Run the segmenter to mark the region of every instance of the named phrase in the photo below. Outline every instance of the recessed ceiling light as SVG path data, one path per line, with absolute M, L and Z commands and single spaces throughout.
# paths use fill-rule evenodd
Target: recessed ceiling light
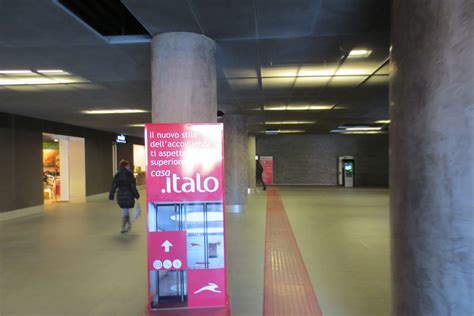
M 265 130 L 265 134 L 270 135 L 275 135 L 279 133 L 279 130 Z
M 317 69 L 311 68 L 307 67 L 309 68 L 304 68 L 300 69 L 299 74 L 298 72 L 298 77 L 319 77 L 332 76 L 334 73 L 334 69 Z
M 59 69 L 53 69 L 51 70 L 37 70 L 38 73 L 45 73 L 43 74 L 52 73 L 64 73 L 64 71 Z
M 132 127 L 143 127 L 146 125 L 144 124 L 130 124 L 127 126 Z
M 354 127 L 343 127 L 345 130 L 350 131 L 367 131 L 380 130 L 383 128 L 381 127 L 375 127 L 361 126 L 358 126 Z
M 366 75 L 370 75 L 370 70 L 366 69 L 341 69 L 336 72 L 335 76 L 355 76 Z
M 0 70 L 0 74 L 29 74 L 33 72 L 29 70 Z
M 4 80 L 0 79 L 0 86 L 21 85 L 34 85 L 53 84 L 57 84 L 57 82 L 47 78 L 42 78 L 38 76 L 38 78 L 34 78 L 22 79 L 21 78 L 15 79 L 10 79 Z
M 332 109 L 334 105 L 310 105 L 309 110 L 328 110 Z
M 375 121 L 375 123 L 384 124 L 389 124 L 390 122 L 390 120 L 377 120 L 379 121 Z
M 267 121 L 266 120 L 265 125 L 285 125 L 302 124 L 313 124 L 317 121 Z
M 54 139 L 54 142 L 59 142 L 59 139 Z
M 286 105 L 265 105 L 264 108 L 264 110 L 272 110 L 270 111 L 279 110 L 286 110 Z
M 304 130 L 281 130 L 278 132 L 283 133 L 303 133 L 306 131 Z
M 371 50 L 363 49 L 353 49 L 349 54 L 349 56 L 347 57 L 354 58 L 365 58 L 369 56 L 372 52 Z
M 358 131 L 350 131 L 343 129 L 334 129 L 336 130 L 331 130 L 330 133 L 347 134 L 386 134 L 386 132 L 384 131 L 378 131 L 368 130 L 362 131 L 364 130 Z
M 140 109 L 106 109 L 102 110 L 87 110 L 81 111 L 82 113 L 87 114 L 124 114 L 143 113 L 147 113 L 148 111 Z
M 288 105 L 287 108 L 287 110 L 309 110 L 309 105 Z

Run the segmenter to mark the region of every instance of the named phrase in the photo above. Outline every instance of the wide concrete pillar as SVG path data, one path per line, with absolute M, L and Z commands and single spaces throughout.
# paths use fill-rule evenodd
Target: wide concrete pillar
M 248 174 L 247 172 L 248 164 L 247 124 L 247 118 L 243 115 L 224 115 L 224 136 L 225 158 L 225 189 L 227 210 L 236 212 L 243 211 L 248 200 Z
M 202 35 L 192 33 L 176 32 L 174 33 L 164 33 L 154 37 L 151 43 L 152 51 L 152 122 L 216 122 L 217 118 L 215 47 L 214 41 Z
M 255 158 L 256 154 L 256 137 L 254 136 L 248 136 L 247 142 L 248 152 L 248 162 L 247 160 L 248 166 L 248 189 L 249 189 L 251 193 L 255 193 L 256 189 L 256 162 Z
M 474 313 L 474 161 L 473 133 L 474 129 L 474 7 L 471 0 L 442 1 L 403 0 L 393 2 L 392 31 L 392 73 L 390 83 L 390 147 L 391 151 L 390 166 L 393 299 L 393 315 L 414 316 L 451 315 L 466 316 Z

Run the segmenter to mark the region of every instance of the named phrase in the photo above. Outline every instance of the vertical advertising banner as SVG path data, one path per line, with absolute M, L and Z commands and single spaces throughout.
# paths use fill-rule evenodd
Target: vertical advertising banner
M 273 156 L 260 156 L 260 162 L 263 168 L 263 172 L 262 177 L 264 182 L 269 185 L 273 184 Z
M 183 308 L 225 306 L 227 301 L 225 246 L 224 178 L 223 159 L 223 124 L 163 123 L 165 124 L 145 124 L 145 136 L 147 155 L 147 229 L 148 251 L 149 309 L 174 308 Z

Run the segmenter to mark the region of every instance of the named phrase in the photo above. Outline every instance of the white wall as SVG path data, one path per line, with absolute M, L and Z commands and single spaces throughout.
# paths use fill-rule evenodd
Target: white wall
M 146 171 L 146 155 L 145 146 L 141 145 L 135 145 L 134 143 L 133 148 L 133 163 L 135 168 L 137 167 L 141 167 L 141 171 L 144 172 Z
M 69 137 L 69 174 L 70 182 L 69 180 L 70 202 L 84 202 L 86 201 L 85 162 L 85 147 L 84 138 L 73 137 Z
M 69 201 L 69 142 L 67 139 L 59 138 L 60 168 L 60 201 Z

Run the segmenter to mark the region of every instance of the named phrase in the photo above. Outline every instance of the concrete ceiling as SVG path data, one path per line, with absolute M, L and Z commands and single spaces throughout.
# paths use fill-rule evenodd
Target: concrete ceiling
M 121 0 L 152 36 L 169 31 L 184 31 L 200 33 L 217 40 L 218 83 L 218 107 L 225 113 L 243 113 L 249 116 L 251 131 L 256 132 L 265 130 L 264 121 L 299 120 L 315 120 L 316 124 L 303 127 L 308 132 L 325 133 L 341 124 L 350 123 L 368 123 L 388 117 L 389 0 L 182 0 Z M 61 69 L 88 80 L 80 83 L 56 85 L 0 86 L 0 111 L 83 126 L 141 136 L 143 129 L 126 125 L 149 122 L 150 114 L 92 115 L 81 114 L 80 110 L 112 108 L 136 108 L 149 110 L 151 106 L 150 73 L 150 43 L 124 44 L 111 44 L 82 22 L 61 8 L 54 0 L 0 0 L 0 70 L 17 69 Z M 332 110 L 314 111 L 264 111 L 270 106 L 313 105 L 332 104 Z M 311 71 L 330 67 L 342 75 L 324 79 L 313 76 Z M 353 48 L 366 48 L 373 51 L 368 58 L 345 58 Z M 302 127 L 286 126 L 295 130 Z

